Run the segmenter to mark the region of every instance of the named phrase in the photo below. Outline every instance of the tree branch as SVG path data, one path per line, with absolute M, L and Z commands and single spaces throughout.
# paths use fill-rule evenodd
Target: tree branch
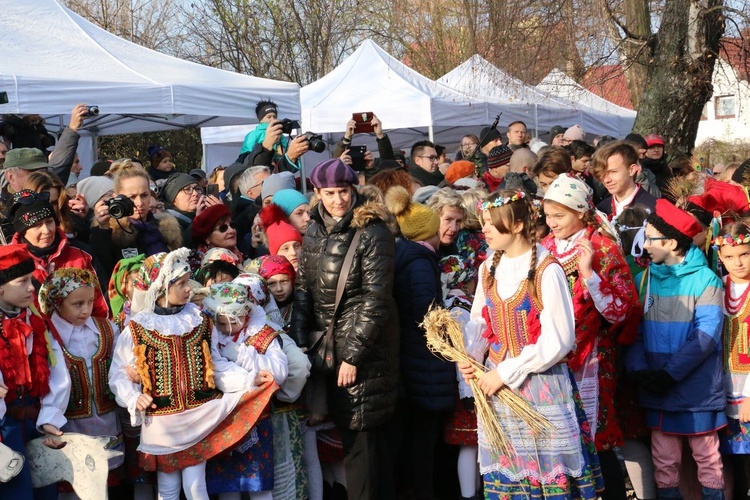
M 638 41 L 647 44 L 651 45 L 653 36 L 645 38 L 641 36 L 637 35 L 633 33 L 620 21 L 612 10 L 607 0 L 604 0 L 603 4 L 610 20 L 625 34 L 625 38 Z

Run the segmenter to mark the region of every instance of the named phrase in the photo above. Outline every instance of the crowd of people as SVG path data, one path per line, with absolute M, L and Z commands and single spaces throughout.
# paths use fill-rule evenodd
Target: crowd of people
M 300 178 L 300 162 L 315 137 L 287 135 L 274 102 L 262 101 L 255 109 L 261 126 L 247 136 L 236 162 L 224 169 L 177 171 L 170 152 L 154 144 L 145 158 L 101 159 L 84 178 L 75 151 L 88 107 L 77 105 L 52 154 L 10 136 L 0 141 L 2 239 L 0 271 L 0 445 L 19 457 L 28 441 L 40 436 L 50 449 L 64 446 L 66 432 L 112 437 L 109 447 L 123 453 L 109 460 L 108 494 L 113 498 L 236 499 L 626 498 L 630 486 L 638 499 L 744 496 L 750 492 L 750 336 L 750 238 L 749 205 L 750 160 L 712 170 L 686 156 L 668 155 L 661 135 L 590 138 L 580 125 L 552 128 L 548 145 L 530 135 L 524 122 L 509 123 L 505 135 L 492 126 L 462 138 L 456 156 L 426 139 L 396 151 L 376 115 L 368 125 L 377 139 L 378 157 L 356 146 L 358 123 L 350 121 L 331 155 Z M 429 350 L 423 320 L 436 305 L 452 313 L 473 363 L 448 361 Z M 1 498 L 76 498 L 73 485 L 62 483 L 34 489 L 28 462 L 14 478 L 0 484 Z M 488 421 L 477 418 L 476 397 L 487 398 L 508 446 L 500 450 L 489 436 Z M 547 425 L 543 433 L 497 396 L 508 392 Z

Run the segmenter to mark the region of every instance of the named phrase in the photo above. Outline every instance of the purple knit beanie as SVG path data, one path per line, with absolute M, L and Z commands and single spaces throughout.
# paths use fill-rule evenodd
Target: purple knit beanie
M 339 187 L 345 187 L 359 184 L 359 179 L 356 173 L 340 159 L 335 159 L 325 160 L 314 167 L 310 174 L 309 179 L 316 189 Z

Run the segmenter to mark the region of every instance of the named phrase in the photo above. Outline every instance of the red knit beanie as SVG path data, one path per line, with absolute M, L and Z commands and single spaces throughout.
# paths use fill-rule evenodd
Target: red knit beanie
M 298 241 L 301 245 L 302 241 L 302 235 L 290 224 L 286 215 L 278 205 L 271 203 L 262 209 L 260 213 L 261 221 L 267 236 L 269 244 L 269 251 L 271 255 L 277 255 L 280 247 L 284 244 L 290 241 Z
M 217 204 L 208 207 L 192 220 L 192 235 L 193 241 L 197 244 L 203 243 L 210 234 L 218 221 L 225 217 L 231 217 L 231 211 L 223 204 Z

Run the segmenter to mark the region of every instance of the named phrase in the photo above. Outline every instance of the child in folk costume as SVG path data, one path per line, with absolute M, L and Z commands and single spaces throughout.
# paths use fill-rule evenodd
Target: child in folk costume
M 458 370 L 458 402 L 450 417 L 446 421 L 444 439 L 446 443 L 460 447 L 457 464 L 460 489 L 462 498 L 476 498 L 478 485 L 478 471 L 477 418 L 474 406 L 473 392 Z M 468 352 L 473 352 L 474 345 L 470 344 L 471 340 L 467 334 L 466 326 L 469 322 L 473 296 L 476 285 L 476 270 L 472 261 L 457 255 L 450 255 L 440 259 L 441 281 L 444 299 L 444 307 L 449 310 L 456 319 L 464 332 L 464 340 Z M 480 352 L 476 353 L 476 357 L 482 357 L 485 343 L 479 342 Z
M 532 233 L 534 225 L 532 204 L 524 192 L 501 190 L 491 195 L 481 206 L 484 234 L 489 247 L 495 253 L 480 267 L 478 285 L 468 327 L 472 345 L 484 338 L 489 355 L 484 365 L 490 370 L 480 375 L 467 363 L 458 363 L 465 380 L 476 377 L 480 388 L 488 397 L 496 394 L 503 386 L 507 386 L 548 419 L 553 427 L 542 437 L 536 438 L 525 422 L 513 413 L 509 407 L 493 400 L 493 408 L 513 451 L 509 457 L 489 447 L 480 421 L 479 432 L 479 461 L 484 480 L 484 494 L 487 499 L 555 498 L 560 499 L 577 498 L 594 499 L 602 486 L 598 460 L 572 373 L 564 360 L 575 342 L 573 308 L 564 271 L 547 250 L 535 243 Z
M 0 247 L 0 434 L 2 443 L 18 453 L 25 454 L 25 443 L 41 435 L 60 436 L 67 421 L 64 414 L 70 394 L 70 379 L 59 344 L 49 333 L 46 322 L 33 307 L 35 292 L 32 276 L 35 267 L 32 257 L 24 245 L 11 244 Z M 56 498 L 56 485 L 35 491 L 32 486 L 30 467 L 26 461 L 21 472 L 8 482 L 0 483 L 0 499 Z M 45 444 L 52 448 L 58 447 L 54 438 L 45 440 Z
M 53 334 L 60 344 L 71 379 L 71 393 L 65 414 L 68 421 L 62 430 L 94 436 L 114 436 L 117 440 L 109 446 L 116 450 L 123 450 L 122 432 L 116 410 L 117 406 L 108 384 L 109 365 L 119 330 L 109 319 L 91 316 L 96 292 L 100 285 L 96 277 L 90 270 L 63 267 L 48 275 L 40 289 L 39 300 L 42 312 L 49 317 Z M 124 463 L 123 455 L 109 460 L 110 472 Z M 109 485 L 119 484 L 119 479 L 110 473 Z M 78 498 L 70 493 L 60 497 Z
M 284 384 L 288 372 L 287 360 L 278 338 L 279 327 L 270 325 L 263 310 L 249 301 L 248 290 L 244 285 L 233 283 L 213 284 L 203 303 L 204 310 L 213 317 L 220 354 L 250 372 L 266 371 L 271 374 L 278 385 Z M 207 483 L 210 494 L 218 493 L 221 500 L 239 499 L 242 492 L 250 492 L 251 499 L 271 499 L 274 482 L 273 455 L 273 431 L 269 405 L 257 422 L 250 436 L 231 452 L 212 459 L 207 466 Z
M 118 339 L 110 372 L 110 384 L 119 405 L 128 408 L 133 426 L 141 424 L 140 463 L 147 470 L 156 470 L 160 499 L 178 499 L 182 485 L 188 499 L 207 497 L 205 476 L 206 460 L 240 443 L 250 431 L 266 406 L 277 386 L 270 375 L 259 371 L 249 372 L 222 357 L 214 337 L 212 320 L 189 301 L 191 289 L 188 282 L 190 275 L 189 250 L 182 248 L 168 254 L 162 253 L 147 257 L 142 268 L 135 295 L 144 294 L 143 309 L 133 315 L 130 322 Z
M 655 211 L 647 219 L 644 248 L 652 258 L 648 268 L 636 278 L 644 307 L 644 317 L 637 340 L 626 355 L 626 367 L 632 378 L 639 384 L 641 405 L 646 409 L 647 425 L 652 429 L 651 446 L 659 498 L 681 498 L 679 488 L 683 441 L 687 439 L 697 465 L 703 498 L 723 498 L 723 481 L 718 430 L 727 425 L 721 337 L 723 322 L 721 280 L 711 271 L 703 254 L 692 242 L 703 229 L 693 217 L 665 200 L 658 199 Z
M 136 257 L 121 259 L 114 267 L 108 286 L 108 290 L 109 302 L 113 319 L 117 327 L 122 331 L 129 321 L 134 290 L 133 283 L 145 258 L 145 254 L 141 254 Z
M 622 445 L 623 439 L 614 404 L 614 397 L 617 385 L 616 366 L 617 346 L 632 344 L 635 340 L 640 317 L 635 284 L 613 228 L 604 215 L 593 208 L 593 190 L 579 177 L 564 174 L 559 176 L 545 192 L 543 207 L 547 224 L 552 231 L 540 242 L 564 268 L 573 300 L 576 332 L 576 344 L 566 363 L 574 374 L 595 441 L 607 495 L 613 498 L 624 498 L 626 492 L 624 478 L 619 460 L 613 448 Z
M 750 468 L 750 379 L 750 334 L 748 327 L 750 320 L 750 301 L 747 296 L 750 289 L 750 226 L 746 223 L 738 222 L 724 227 L 712 243 L 718 247 L 718 256 L 728 274 L 724 284 L 724 326 L 723 335 L 725 382 L 727 403 L 726 412 L 728 419 L 728 426 L 720 435 L 721 440 L 720 447 L 722 453 L 734 456 L 734 474 L 736 478 L 743 477 L 745 481 L 735 482 L 739 485 L 743 484 L 744 488 L 736 493 L 740 495 L 749 488 Z

